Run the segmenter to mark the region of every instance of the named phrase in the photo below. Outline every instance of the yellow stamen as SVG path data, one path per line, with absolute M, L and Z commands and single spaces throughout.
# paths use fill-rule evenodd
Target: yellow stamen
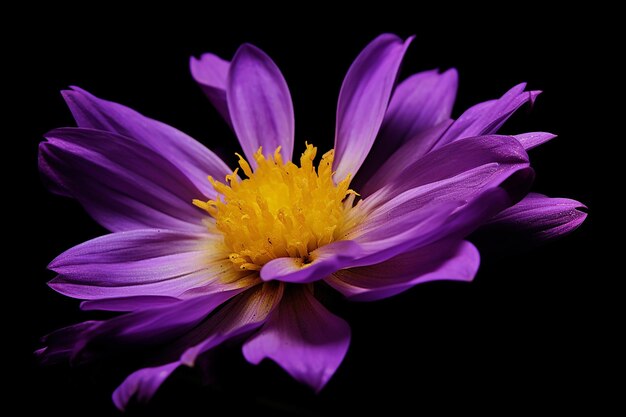
M 291 162 L 283 163 L 279 146 L 271 157 L 266 158 L 260 148 L 254 155 L 257 166 L 254 171 L 241 155 L 237 154 L 240 168 L 248 178 L 240 181 L 236 171 L 226 176 L 225 184 L 208 177 L 218 195 L 217 199 L 206 201 L 194 200 L 193 204 L 207 211 L 216 221 L 216 228 L 224 234 L 224 242 L 231 253 L 229 258 L 235 267 L 242 270 L 260 270 L 264 264 L 277 257 L 292 257 L 302 259 L 305 265 L 310 258 L 309 254 L 316 249 L 339 239 L 346 227 L 346 214 L 352 209 L 354 198 L 357 194 L 349 188 L 350 175 L 336 185 L 332 178 L 333 149 L 323 155 L 316 172 L 313 162 L 317 153 L 316 147 L 306 143 L 306 149 L 300 159 L 300 167 Z

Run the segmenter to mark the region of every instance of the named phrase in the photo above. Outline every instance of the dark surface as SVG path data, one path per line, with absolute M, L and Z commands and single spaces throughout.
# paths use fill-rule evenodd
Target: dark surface
M 167 20 L 123 19 L 98 23 L 69 16 L 45 19 L 22 26 L 22 31 L 36 34 L 34 42 L 12 42 L 9 52 L 17 55 L 6 64 L 15 73 L 4 82 L 17 93 L 11 96 L 10 124 L 20 127 L 3 139 L 18 147 L 7 158 L 20 163 L 5 179 L 11 197 L 8 210 L 15 210 L 19 220 L 6 226 L 11 231 L 19 227 L 8 254 L 20 264 L 5 279 L 15 286 L 5 293 L 5 358 L 9 372 L 3 378 L 10 383 L 3 405 L 9 415 L 117 415 L 109 394 L 123 378 L 124 363 L 102 368 L 73 369 L 65 365 L 42 369 L 30 354 L 38 345 L 38 338 L 54 329 L 93 317 L 78 310 L 78 303 L 53 292 L 44 284 L 54 276 L 45 265 L 64 249 L 104 233 L 75 202 L 48 194 L 37 174 L 37 144 L 48 129 L 74 124 L 57 91 L 75 84 L 103 98 L 120 102 L 187 132 L 233 162 L 236 140 L 194 83 L 188 71 L 188 57 L 210 51 L 229 59 L 239 44 L 248 41 L 264 49 L 280 67 L 289 84 L 296 109 L 296 152 L 307 140 L 325 149 L 332 145 L 336 99 L 343 76 L 357 53 L 378 33 L 391 30 L 402 36 L 418 35 L 406 59 L 403 74 L 426 69 L 456 67 L 460 74 L 460 89 L 454 116 L 473 103 L 499 96 L 515 84 L 526 80 L 531 88 L 545 90 L 530 113 L 526 107 L 502 130 L 506 133 L 543 130 L 559 134 L 559 138 L 529 153 L 537 175 L 534 191 L 578 199 L 590 206 L 591 216 L 576 233 L 558 242 L 521 252 L 485 253 L 477 279 L 471 284 L 441 282 L 423 285 L 392 299 L 371 303 L 331 302 L 331 309 L 349 321 L 353 330 L 352 344 L 343 365 L 319 396 L 292 380 L 272 362 L 256 367 L 246 364 L 236 347 L 223 353 L 215 385 L 204 386 L 195 370 L 180 371 L 167 381 L 149 406 L 132 411 L 141 415 L 238 415 L 244 411 L 259 415 L 316 416 L 339 415 L 571 415 L 590 403 L 598 352 L 588 346 L 596 337 L 594 276 L 591 272 L 594 211 L 590 169 L 591 163 L 583 94 L 589 82 L 579 64 L 586 54 L 577 45 L 584 32 L 566 27 L 554 27 L 531 14 L 499 25 L 469 21 L 459 26 L 444 22 L 428 25 L 426 15 L 412 21 L 356 22 L 350 27 L 323 21 L 282 26 L 280 22 L 248 25 L 226 16 L 195 20 L 179 29 Z M 228 30 L 218 30 L 214 25 L 230 23 Z

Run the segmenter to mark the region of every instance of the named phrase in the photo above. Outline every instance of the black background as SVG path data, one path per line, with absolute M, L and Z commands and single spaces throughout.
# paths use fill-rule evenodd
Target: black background
M 74 124 L 58 92 L 70 85 L 80 86 L 101 97 L 123 103 L 149 116 L 175 126 L 214 149 L 233 166 L 236 140 L 189 76 L 188 57 L 210 51 L 229 59 L 241 42 L 250 42 L 264 49 L 280 67 L 290 87 L 296 112 L 296 152 L 307 140 L 325 149 L 332 145 L 336 99 L 345 72 L 359 51 L 380 32 L 391 31 L 405 37 L 418 34 L 403 66 L 403 76 L 425 69 L 457 67 L 460 74 L 460 88 L 454 115 L 477 102 L 498 97 L 515 84 L 526 80 L 531 88 L 544 90 L 531 113 L 525 107 L 503 128 L 504 133 L 543 130 L 559 134 L 559 138 L 529 153 L 537 175 L 534 191 L 577 199 L 589 205 L 591 216 L 577 232 L 561 241 L 528 250 L 500 251 L 483 250 L 482 266 L 473 284 L 439 282 L 423 285 L 392 299 L 371 303 L 332 302 L 331 309 L 352 324 L 353 340 L 344 363 L 321 394 L 316 395 L 294 381 L 271 362 L 256 367 L 246 364 L 236 347 L 224 353 L 215 385 L 203 385 L 197 372 L 185 369 L 168 380 L 148 407 L 133 409 L 131 414 L 192 415 L 240 414 L 325 416 L 330 415 L 572 415 L 590 404 L 598 352 L 588 346 L 596 336 L 593 314 L 594 295 L 591 268 L 593 197 L 589 168 L 591 164 L 584 95 L 591 83 L 581 64 L 587 53 L 581 46 L 586 30 L 574 22 L 557 25 L 539 9 L 477 20 L 461 13 L 447 19 L 445 13 L 410 15 L 399 10 L 388 17 L 322 16 L 306 19 L 307 10 L 293 11 L 293 18 L 242 21 L 235 15 L 190 13 L 184 18 L 166 13 L 157 18 L 148 15 L 126 16 L 123 12 L 98 22 L 99 11 L 51 16 L 44 10 L 40 19 L 28 21 L 12 34 L 6 67 L 14 73 L 4 81 L 12 93 L 8 120 L 10 149 L 5 168 L 17 164 L 4 179 L 11 197 L 5 208 L 17 212 L 5 229 L 16 232 L 6 262 L 16 268 L 6 278 L 12 286 L 5 295 L 7 390 L 3 406 L 9 415 L 117 415 L 109 394 L 123 378 L 126 364 L 105 368 L 72 369 L 66 365 L 41 368 L 31 356 L 40 336 L 57 328 L 93 317 L 78 310 L 78 302 L 58 295 L 44 284 L 54 276 L 45 265 L 64 249 L 104 233 L 75 202 L 49 194 L 41 184 L 37 170 L 37 144 L 48 129 Z

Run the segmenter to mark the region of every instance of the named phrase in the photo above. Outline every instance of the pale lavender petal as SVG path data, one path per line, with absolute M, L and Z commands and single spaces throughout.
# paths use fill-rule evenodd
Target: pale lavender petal
M 47 141 L 40 144 L 40 158 L 54 175 L 50 180 L 60 179 L 63 187 L 84 206 L 91 216 L 109 230 L 116 231 L 151 228 L 162 228 L 201 233 L 207 229 L 203 221 L 207 216 L 191 204 L 193 199 L 202 198 L 202 194 L 181 171 L 153 150 L 127 138 L 113 133 L 83 128 L 65 128 L 52 131 L 46 134 Z
M 135 230 L 110 234 L 88 241 L 66 251 L 50 263 L 49 267 L 60 275 L 49 283 L 52 288 L 68 296 L 89 300 L 107 298 L 137 296 L 165 296 L 179 297 L 190 289 L 222 281 L 235 283 L 250 273 L 237 271 L 228 259 L 226 251 L 220 250 L 222 238 L 208 234 L 192 234 L 162 230 Z
M 229 113 L 226 93 L 228 74 L 230 62 L 210 53 L 204 53 L 200 58 L 190 57 L 190 70 L 193 78 L 199 85 L 212 104 L 229 125 L 232 126 Z
M 370 43 L 359 55 L 350 68 L 343 82 L 338 102 L 336 126 L 334 171 L 336 171 L 335 178 L 338 182 L 350 174 L 354 177 L 371 149 L 385 115 L 392 91 L 403 56 L 413 37 L 404 42 L 397 36 L 390 34 L 383 34 Z
M 287 257 L 274 259 L 263 266 L 261 273 L 261 278 L 266 281 L 273 280 L 278 280 L 286 282 L 308 283 L 322 279 L 329 274 L 341 268 L 349 261 L 362 256 L 362 250 L 359 245 L 352 241 L 346 240 L 334 242 L 314 250 L 310 255 L 309 262 L 305 263 L 301 258 L 293 258 Z
M 559 237 L 571 232 L 580 226 L 587 217 L 587 213 L 580 210 L 587 207 L 577 201 L 564 198 L 551 198 L 541 194 L 531 193 L 518 203 L 495 216 L 487 227 L 494 228 L 510 233 L 519 233 L 534 240 L 543 241 Z
M 255 161 L 253 155 L 261 146 L 265 155 L 272 155 L 279 145 L 281 148 L 281 154 L 284 161 L 290 161 L 292 156 L 294 137 L 294 117 L 292 101 L 286 82 L 277 66 L 263 51 L 249 44 L 244 44 L 237 51 L 230 66 L 227 85 L 227 99 L 229 111 L 233 126 L 248 161 L 254 166 Z
M 469 109 L 458 118 L 455 122 L 434 146 L 433 150 L 457 140 L 468 137 L 495 134 L 508 118 L 523 105 L 528 102 L 532 103 L 541 92 L 539 91 L 524 91 L 526 84 L 522 83 L 514 87 L 506 93 L 499 99 L 479 104 Z
M 112 398 L 115 405 L 119 410 L 123 411 L 130 401 L 133 399 L 140 403 L 144 403 L 150 400 L 164 381 L 182 364 L 177 361 L 156 367 L 144 368 L 137 371 L 128 376 L 124 381 L 114 392 Z
M 63 96 L 79 127 L 101 130 L 116 133 L 138 142 L 151 149 L 172 164 L 193 183 L 206 199 L 215 197 L 215 192 L 207 179 L 208 174 L 218 179 L 222 179 L 231 172 L 225 163 L 217 156 L 203 145 L 184 133 L 166 124 L 149 118 L 125 106 L 98 98 L 84 90 L 74 87 L 73 90 L 63 91 Z
M 243 354 L 250 363 L 257 364 L 266 358 L 272 359 L 296 379 L 311 386 L 315 391 L 320 391 L 336 371 L 346 354 L 350 341 L 350 329 L 347 323 L 324 308 L 313 296 L 307 287 L 301 286 L 287 289 L 278 308 L 259 332 L 244 344 Z
M 532 149 L 538 146 L 555 138 L 557 136 L 551 133 L 543 132 L 530 132 L 513 136 L 523 145 L 526 150 Z
M 359 301 L 371 301 L 393 296 L 414 286 L 423 283 L 436 280 L 448 280 L 471 281 L 477 272 L 480 261 L 480 257 L 476 248 L 469 242 L 457 242 L 443 241 L 427 247 L 404 253 L 380 263 L 362 267 L 339 270 L 325 280 L 331 286 L 352 300 Z

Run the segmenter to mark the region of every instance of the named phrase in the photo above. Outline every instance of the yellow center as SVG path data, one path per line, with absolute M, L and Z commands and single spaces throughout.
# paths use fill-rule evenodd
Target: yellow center
M 194 199 L 193 204 L 205 210 L 215 219 L 217 228 L 224 236 L 224 242 L 231 253 L 229 258 L 240 270 L 260 270 L 264 264 L 277 257 L 288 257 L 301 258 L 304 265 L 310 262 L 309 254 L 316 249 L 338 239 L 346 230 L 346 215 L 352 207 L 356 193 L 349 189 L 350 175 L 336 185 L 332 180 L 333 149 L 323 155 L 316 172 L 313 162 L 317 153 L 316 147 L 306 143 L 306 149 L 300 159 L 300 167 L 289 161 L 284 163 L 280 154 L 280 147 L 275 151 L 273 157 L 266 158 L 260 149 L 253 155 L 257 165 L 255 170 L 238 154 L 240 167 L 248 179 L 240 180 L 237 175 L 238 169 L 226 177 L 225 184 L 208 177 L 218 195 L 217 199 L 206 202 Z

